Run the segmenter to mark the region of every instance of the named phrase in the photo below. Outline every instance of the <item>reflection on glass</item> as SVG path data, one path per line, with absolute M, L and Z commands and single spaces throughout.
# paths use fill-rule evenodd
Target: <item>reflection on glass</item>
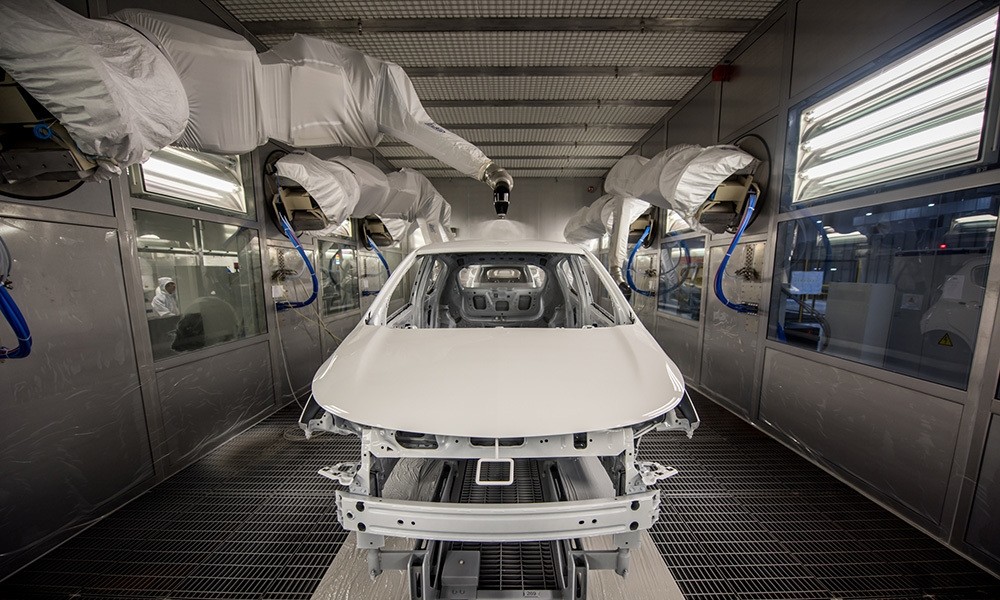
M 172 147 L 167 147 L 153 153 L 145 163 L 131 167 L 129 171 L 132 190 L 135 195 L 180 200 L 182 204 L 191 204 L 218 209 L 224 212 L 249 214 L 240 157 L 233 155 L 220 155 Z
M 772 305 L 780 308 L 771 312 L 770 337 L 784 342 L 955 387 L 966 387 L 980 318 L 1000 202 L 1000 187 L 993 186 L 784 222 L 780 225 Z
M 265 330 L 261 286 L 261 267 L 256 230 L 241 227 L 143 211 L 135 211 L 139 260 L 154 359 L 158 360 L 181 353 L 259 334 Z
M 350 243 L 320 241 L 320 258 L 318 268 L 321 275 L 321 294 L 323 311 L 323 315 L 332 315 L 360 308 L 358 270 L 355 245 Z
M 389 276 L 381 260 L 376 253 L 369 251 L 360 251 L 359 256 L 359 277 L 362 297 L 374 297 L 383 287 Z M 391 272 L 398 266 L 402 259 L 401 252 L 397 249 L 381 250 Z
M 269 254 L 269 264 L 273 266 L 270 275 L 271 295 L 273 300 L 293 303 L 304 302 L 308 300 L 312 294 L 313 290 L 312 278 L 307 265 L 303 260 L 297 249 L 281 247 L 270 246 L 268 250 Z M 306 248 L 306 254 L 315 267 L 315 253 L 311 250 Z M 308 310 L 315 310 L 319 303 L 308 306 Z
M 673 241 L 666 241 L 660 245 L 660 261 L 657 300 L 658 310 L 695 321 L 699 320 L 703 286 L 705 241 L 702 237 Z

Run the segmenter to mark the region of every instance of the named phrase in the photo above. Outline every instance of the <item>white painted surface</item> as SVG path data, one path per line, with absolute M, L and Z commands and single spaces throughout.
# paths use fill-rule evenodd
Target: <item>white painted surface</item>
M 482 437 L 531 437 L 610 429 L 646 421 L 672 409 L 683 395 L 683 375 L 639 322 L 631 325 L 590 329 L 473 329 L 399 329 L 360 324 L 319 371 L 313 382 L 313 392 L 319 404 L 335 415 L 368 426 L 435 434 Z

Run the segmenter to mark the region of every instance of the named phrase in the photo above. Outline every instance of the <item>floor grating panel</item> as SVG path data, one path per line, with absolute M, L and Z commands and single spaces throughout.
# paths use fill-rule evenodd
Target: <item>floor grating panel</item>
M 693 439 L 658 432 L 644 437 L 639 457 L 678 467 L 680 474 L 660 483 L 662 512 L 650 535 L 688 600 L 1000 599 L 1000 582 L 718 406 L 704 399 L 696 402 L 703 422 Z M 0 598 L 95 599 L 308 600 L 348 535 L 337 524 L 333 507 L 335 487 L 315 474 L 320 466 L 356 459 L 359 445 L 350 437 L 319 436 L 308 442 L 296 438 L 297 410 L 292 406 L 271 417 L 0 584 Z M 497 546 L 497 571 L 507 577 L 505 548 Z M 525 575 L 509 572 L 513 581 Z

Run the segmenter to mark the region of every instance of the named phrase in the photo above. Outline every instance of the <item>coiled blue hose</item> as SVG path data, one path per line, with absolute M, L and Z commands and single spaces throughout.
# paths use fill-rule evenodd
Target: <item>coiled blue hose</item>
M 30 353 L 32 345 L 32 339 L 27 323 L 15 302 L 4 285 L 0 282 L 0 310 L 14 332 L 18 343 L 17 347 L 11 348 L 0 346 L 0 359 L 15 359 L 27 357 Z
M 725 270 L 731 257 L 753 214 L 757 198 L 757 194 L 751 193 L 748 198 L 745 213 L 737 230 L 717 271 L 714 284 L 715 294 L 720 301 L 727 307 L 741 313 L 752 314 L 758 314 L 759 305 L 752 303 L 734 303 L 725 296 L 722 284 Z
M 307 300 L 299 302 L 280 301 L 276 303 L 277 310 L 281 311 L 293 308 L 300 308 L 308 305 L 315 301 L 318 295 L 319 285 L 317 276 L 315 270 L 306 253 L 296 237 L 289 223 L 284 215 L 279 215 L 281 226 L 285 235 L 292 243 L 307 267 L 311 276 L 312 284 L 312 292 L 310 296 Z
M 630 289 L 639 294 L 647 297 L 651 297 L 655 296 L 655 293 L 650 291 L 641 290 L 637 288 L 632 277 L 632 269 L 634 258 L 638 250 L 651 232 L 651 225 L 647 225 L 639 239 L 633 248 L 629 256 L 626 267 L 626 280 Z

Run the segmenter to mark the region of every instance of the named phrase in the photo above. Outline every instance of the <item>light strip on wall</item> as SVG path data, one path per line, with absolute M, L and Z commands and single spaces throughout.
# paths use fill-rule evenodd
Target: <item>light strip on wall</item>
M 880 71 L 801 111 L 793 197 L 793 202 L 815 199 L 892 180 L 976 161 L 980 153 L 998 18 L 996 10 L 955 30 L 928 46 L 904 57 Z
M 143 192 L 174 198 L 199 204 L 246 213 L 246 202 L 244 196 L 238 158 L 213 155 L 189 150 L 168 147 L 155 153 L 141 165 Z

